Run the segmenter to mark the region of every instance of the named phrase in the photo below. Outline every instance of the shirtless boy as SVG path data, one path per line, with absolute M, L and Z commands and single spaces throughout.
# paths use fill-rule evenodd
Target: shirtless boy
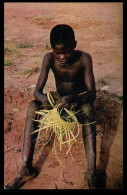
M 32 164 L 35 142 L 33 142 L 37 136 L 37 134 L 29 134 L 37 128 L 37 122 L 33 121 L 36 117 L 35 111 L 44 108 L 50 109 L 51 107 L 47 97 L 43 92 L 47 79 L 50 68 L 53 71 L 55 79 L 56 87 L 56 94 L 61 97 L 61 104 L 58 108 L 67 107 L 73 102 L 77 103 L 78 107 L 83 111 L 87 109 L 86 115 L 82 116 L 81 122 L 82 124 L 83 139 L 86 157 L 87 170 L 86 171 L 85 178 L 91 190 L 92 189 L 96 189 L 96 129 L 95 124 L 88 125 L 84 126 L 83 124 L 87 122 L 93 122 L 94 118 L 93 103 L 96 97 L 95 81 L 94 78 L 92 64 L 92 59 L 90 55 L 84 51 L 76 50 L 75 49 L 77 42 L 75 41 L 75 37 L 73 29 L 70 26 L 62 24 L 63 25 L 57 25 L 51 30 L 50 37 L 50 41 L 53 51 L 46 54 L 43 60 L 41 70 L 34 93 L 34 100 L 29 104 L 28 108 L 25 128 L 24 135 L 24 141 L 22 161 L 21 169 L 20 170 L 12 182 L 5 186 L 5 189 L 16 189 L 25 181 L 36 176 L 36 172 L 33 167 Z M 78 94 L 83 92 L 87 90 L 87 94 L 82 95 L 78 96 Z

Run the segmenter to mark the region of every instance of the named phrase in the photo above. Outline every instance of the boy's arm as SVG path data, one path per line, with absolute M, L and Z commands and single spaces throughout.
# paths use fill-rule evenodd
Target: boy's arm
M 93 71 L 92 58 L 89 54 L 83 54 L 82 58 L 82 62 L 81 63 L 83 64 L 84 70 L 84 85 L 86 89 L 87 93 L 86 93 L 82 95 L 76 95 L 72 96 L 72 102 L 74 102 L 81 103 L 83 98 L 83 103 L 92 102 L 94 101 L 96 97 L 96 93 L 95 82 Z
M 45 55 L 43 59 L 41 70 L 36 86 L 33 94 L 35 99 L 38 101 L 42 102 L 43 104 L 47 105 L 48 101 L 48 98 L 43 94 L 43 90 L 45 86 L 48 76 L 49 68 L 50 70 L 51 60 L 51 54 L 49 53 Z
M 82 63 L 84 67 L 84 83 L 85 81 L 84 85 L 86 89 L 87 93 L 86 93 L 82 95 L 73 95 L 65 96 L 62 98 L 62 102 L 59 107 L 60 108 L 64 106 L 65 107 L 69 106 L 67 105 L 74 102 L 81 103 L 83 98 L 83 102 L 85 103 L 89 102 L 93 102 L 95 100 L 96 96 L 95 81 L 93 73 L 93 69 L 92 60 L 91 56 L 88 54 L 83 54 L 82 60 L 81 64 Z
M 88 53 L 86 57 L 85 55 L 83 58 L 84 70 L 84 74 L 85 84 L 84 82 L 86 89 L 87 93 L 83 95 L 84 102 L 92 102 L 94 101 L 96 97 L 96 93 L 95 82 L 93 71 L 92 58 Z

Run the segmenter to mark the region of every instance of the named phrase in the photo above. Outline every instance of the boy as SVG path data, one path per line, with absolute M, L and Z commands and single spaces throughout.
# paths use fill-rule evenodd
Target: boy
M 24 134 L 24 142 L 22 162 L 21 168 L 19 172 L 13 181 L 4 188 L 9 189 L 14 189 L 19 187 L 21 183 L 27 180 L 36 176 L 36 172 L 33 167 L 32 164 L 35 142 L 33 142 L 37 136 L 37 134 L 29 134 L 37 128 L 37 122 L 33 121 L 36 117 L 35 111 L 43 108 L 50 109 L 51 107 L 47 97 L 43 92 L 44 87 L 47 80 L 49 70 L 51 69 L 54 74 L 56 85 L 56 92 L 54 92 L 54 95 L 60 97 L 61 101 L 59 107 L 60 109 L 68 106 L 73 102 L 77 103 L 77 107 L 81 109 L 84 113 L 85 110 L 86 115 L 82 116 L 79 121 L 82 125 L 83 139 L 85 148 L 86 156 L 87 169 L 85 177 L 88 184 L 91 189 L 95 189 L 96 187 L 96 138 L 96 129 L 95 124 L 88 125 L 84 126 L 83 124 L 94 121 L 93 102 L 95 100 L 96 96 L 95 82 L 92 67 L 92 60 L 91 56 L 87 53 L 79 50 L 75 50 L 76 44 L 74 32 L 72 28 L 68 25 L 60 24 L 62 25 L 57 25 L 51 30 L 50 37 L 50 41 L 53 51 L 48 53 L 45 55 L 42 63 L 41 72 L 39 76 L 35 90 L 33 95 L 35 99 L 30 103 L 28 108 L 27 115 L 26 124 Z M 83 92 L 87 90 L 87 94 L 82 95 L 78 96 L 78 94 Z

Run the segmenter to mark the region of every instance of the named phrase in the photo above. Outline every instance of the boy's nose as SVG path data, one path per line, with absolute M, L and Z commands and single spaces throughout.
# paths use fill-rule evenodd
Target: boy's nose
M 61 60 L 64 60 L 65 59 L 65 55 L 63 54 L 61 54 L 60 57 Z

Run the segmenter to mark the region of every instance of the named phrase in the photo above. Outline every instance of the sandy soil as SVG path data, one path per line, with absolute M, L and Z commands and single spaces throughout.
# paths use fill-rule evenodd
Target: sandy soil
M 21 166 L 23 142 L 25 121 L 28 103 L 34 98 L 32 94 L 38 78 L 43 56 L 46 52 L 51 51 L 49 40 L 50 29 L 55 25 L 61 23 L 65 23 L 70 25 L 74 28 L 76 39 L 78 43 L 77 48 L 90 53 L 93 59 L 93 68 L 96 82 L 97 94 L 97 98 L 95 102 L 95 116 L 97 121 L 96 125 L 97 129 L 97 164 L 98 170 L 99 188 L 104 188 L 106 183 L 106 189 L 122 189 L 123 167 L 123 150 L 122 113 L 122 97 L 123 93 L 122 84 L 123 81 L 122 76 L 123 59 L 122 42 L 123 36 L 122 27 L 123 23 L 122 18 L 122 3 L 5 3 L 5 11 L 4 9 L 5 21 L 5 59 L 4 88 L 5 111 L 4 159 L 4 179 L 5 185 L 12 180 Z M 34 179 L 22 186 L 21 189 L 89 189 L 84 179 L 84 174 L 86 170 L 86 162 L 83 145 L 81 142 L 82 138 L 81 133 L 78 138 L 79 142 L 75 143 L 72 149 L 73 160 L 70 155 L 65 156 L 65 149 L 59 154 L 59 158 L 63 163 L 65 167 L 61 166 L 51 151 L 52 147 L 52 142 L 48 145 L 44 146 L 38 141 L 36 147 L 33 164 L 35 168 L 39 171 L 39 175 Z M 55 90 L 55 82 L 51 71 L 44 91 L 48 91 Z M 107 175 L 107 179 L 104 179 L 103 170 L 106 170 Z

